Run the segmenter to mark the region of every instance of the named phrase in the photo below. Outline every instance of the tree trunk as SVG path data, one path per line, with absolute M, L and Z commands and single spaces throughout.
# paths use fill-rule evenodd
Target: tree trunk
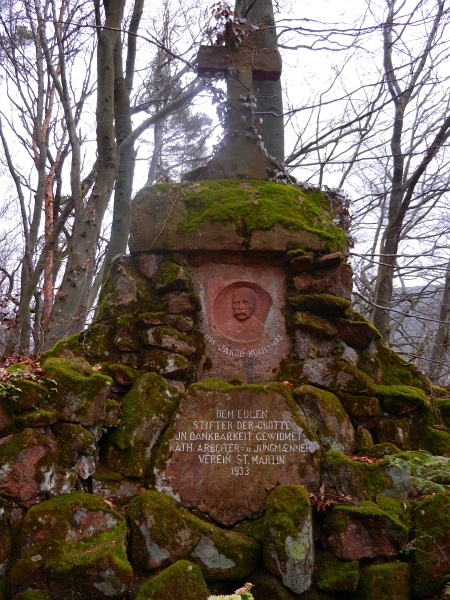
M 443 295 L 441 301 L 439 323 L 435 335 L 433 347 L 430 362 L 429 376 L 432 382 L 436 384 L 441 374 L 444 365 L 444 361 L 449 347 L 450 319 L 450 259 L 447 266 Z
M 117 171 L 117 147 L 115 141 L 114 112 L 114 86 L 115 82 L 114 55 L 117 39 L 123 16 L 125 0 L 104 0 L 106 18 L 104 28 L 100 22 L 100 8 L 96 1 L 96 14 L 98 29 L 97 70 L 98 83 L 97 90 L 97 108 L 96 112 L 97 128 L 98 168 L 96 180 L 90 198 L 86 205 L 76 206 L 76 211 L 66 268 L 61 287 L 56 296 L 51 316 L 45 332 L 44 350 L 50 348 L 55 341 L 65 336 L 74 334 L 82 330 L 86 321 L 92 280 L 93 267 L 102 220 L 110 199 Z

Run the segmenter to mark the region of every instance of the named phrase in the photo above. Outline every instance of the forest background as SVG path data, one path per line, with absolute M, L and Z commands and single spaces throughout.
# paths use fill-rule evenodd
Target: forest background
M 179 181 L 181 175 L 208 160 L 223 131 L 226 103 L 223 81 L 196 78 L 196 55 L 200 44 L 237 44 L 249 25 L 278 44 L 283 60 L 283 101 L 276 90 L 257 89 L 254 109 L 260 119 L 264 144 L 280 163 L 280 169 L 306 185 L 319 186 L 332 196 L 337 188 L 343 205 L 335 221 L 346 221 L 352 241 L 350 257 L 355 273 L 354 306 L 378 326 L 386 342 L 426 372 L 435 383 L 449 384 L 450 297 L 449 206 L 450 66 L 449 4 L 447 0 L 377 0 L 355 1 L 237 0 L 236 6 L 193 0 L 0 0 L 0 179 L 3 193 L 0 202 L 0 353 L 36 353 L 51 346 L 57 339 L 81 331 L 95 315 L 95 301 L 113 257 L 127 251 L 130 200 L 144 183 Z M 279 140 L 284 123 L 285 145 Z

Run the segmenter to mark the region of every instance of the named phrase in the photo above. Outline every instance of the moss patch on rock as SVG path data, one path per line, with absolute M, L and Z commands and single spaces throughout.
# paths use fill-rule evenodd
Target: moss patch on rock
M 424 390 L 404 385 L 392 385 L 390 386 L 377 386 L 376 391 L 376 395 L 380 398 L 382 407 L 385 411 L 398 416 L 411 411 L 420 406 L 424 406 L 429 402 Z
M 354 600 L 409 600 L 410 596 L 410 566 L 406 563 L 394 562 L 386 564 L 376 564 L 365 567 L 361 570 L 359 584 L 354 596 Z
M 431 596 L 441 588 L 449 572 L 450 550 L 450 492 L 439 493 L 416 504 L 414 509 L 416 536 L 414 544 L 416 549 L 413 556 L 413 582 L 412 587 L 414 595 L 421 598 Z
M 210 595 L 206 583 L 198 566 L 186 560 L 181 560 L 176 562 L 157 575 L 149 581 L 142 585 L 136 597 L 136 600 L 205 600 Z
M 289 298 L 289 303 L 294 307 L 300 310 L 309 312 L 316 315 L 327 317 L 344 317 L 350 306 L 350 302 L 342 298 L 328 294 L 311 294 L 309 295 L 293 296 Z
M 171 497 L 161 492 L 147 491 L 134 498 L 127 509 L 132 535 L 131 552 L 134 564 L 140 568 L 148 570 L 171 564 L 177 560 L 187 558 L 199 566 L 206 580 L 236 580 L 249 575 L 256 565 L 260 554 L 260 546 L 255 540 L 238 533 L 221 529 L 192 515 L 184 507 L 177 507 L 176 501 Z
M 179 397 L 173 388 L 168 386 L 157 373 L 147 373 L 140 378 L 122 400 L 122 419 L 119 425 L 109 432 L 106 443 L 101 454 L 101 462 L 111 469 L 128 477 L 141 477 L 150 475 L 152 467 L 156 443 L 169 422 L 172 414 L 177 405 Z
M 103 421 L 105 411 L 106 399 L 112 383 L 112 379 L 92 369 L 88 362 L 81 358 L 66 359 L 60 358 L 49 358 L 43 363 L 42 367 L 51 378 L 57 381 L 57 389 L 53 396 L 54 400 L 54 405 L 62 420 L 77 422 L 86 426 L 93 426 Z
M 13 585 L 25 587 L 37 587 L 45 591 L 56 600 L 62 600 L 74 594 L 83 600 L 104 598 L 104 591 L 107 596 L 118 600 L 126 594 L 132 582 L 132 569 L 127 559 L 125 542 L 126 532 L 126 521 L 120 514 L 113 510 L 99 497 L 74 491 L 70 494 L 59 496 L 32 507 L 25 516 L 17 542 L 17 558 L 10 571 L 10 580 Z
M 318 588 L 326 592 L 352 592 L 356 589 L 359 579 L 359 564 L 357 560 L 349 561 L 342 561 L 332 555 L 326 554 L 320 554 L 316 560 L 316 566 L 315 581 Z

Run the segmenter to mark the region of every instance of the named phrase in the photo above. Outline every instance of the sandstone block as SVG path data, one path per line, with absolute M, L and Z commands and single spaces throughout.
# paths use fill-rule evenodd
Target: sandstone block
M 364 373 L 358 369 L 344 361 L 336 357 L 322 358 L 307 358 L 304 363 L 301 377 L 305 383 L 319 387 L 327 388 L 331 391 L 335 393 L 343 392 L 348 394 L 361 395 L 369 395 L 373 393 L 374 387 L 373 380 Z
M 154 350 L 152 351 L 142 353 L 142 367 L 146 369 L 168 377 L 175 377 L 183 378 L 189 373 L 190 365 L 186 357 L 181 354 L 177 354 L 162 350 Z
M 26 515 L 17 542 L 17 554 L 10 573 L 10 581 L 20 588 L 37 588 L 46 591 L 53 600 L 64 600 L 74 594 L 81 600 L 104 600 L 105 596 L 114 600 L 121 600 L 127 593 L 131 586 L 133 573 L 126 555 L 126 521 L 120 514 L 113 510 L 99 497 L 79 492 L 74 492 L 44 502 L 31 508 Z
M 66 493 L 72 490 L 76 479 L 76 471 L 72 469 L 59 469 L 59 452 L 56 442 L 45 435 L 33 429 L 26 429 L 22 432 L 0 439 L 0 493 L 23 506 L 28 507 L 46 498 L 48 494 L 55 495 L 61 493 Z
M 423 406 L 427 404 L 428 400 L 424 391 L 420 389 L 408 386 L 400 385 L 393 385 L 391 386 L 378 386 L 376 392 L 381 402 L 381 404 L 384 410 L 395 415 L 400 416 L 413 410 L 419 406 Z
M 188 357 L 196 352 L 196 348 L 193 339 L 175 330 L 163 327 L 156 327 L 147 330 L 144 335 L 144 342 L 149 345 L 172 351 Z
M 361 508 L 350 506 L 336 506 L 327 517 L 324 523 L 324 529 L 327 545 L 337 558 L 348 560 L 358 560 L 364 558 L 373 558 L 377 556 L 390 557 L 397 556 L 399 551 L 408 542 L 408 529 L 397 519 L 390 514 L 380 509 L 378 505 L 369 501 L 359 501 Z
M 56 391 L 53 396 L 56 408 L 62 420 L 74 422 L 86 426 L 92 426 L 102 422 L 104 418 L 107 397 L 110 391 L 112 379 L 94 370 L 84 359 L 73 359 L 49 358 L 44 362 L 43 367 L 48 376 L 58 382 Z
M 207 581 L 228 580 L 236 580 L 247 576 L 256 565 L 260 552 L 260 546 L 255 540 L 238 533 L 221 529 L 214 525 L 205 522 L 192 515 L 184 507 L 178 507 L 174 499 L 162 493 L 149 491 L 141 494 L 133 500 L 127 510 L 131 527 L 131 553 L 133 564 L 145 570 L 151 570 L 169 565 L 180 559 L 186 558 L 198 565 Z
M 301 329 L 321 336 L 333 338 L 337 336 L 337 330 L 330 322 L 315 315 L 302 312 L 295 312 L 293 319 L 294 324 Z
M 355 447 L 355 433 L 354 428 L 347 414 L 338 398 L 333 394 L 324 390 L 307 385 L 303 385 L 294 390 L 294 398 L 302 409 L 306 417 L 308 424 L 315 434 L 321 446 L 325 451 L 330 449 L 342 451 L 346 454 L 353 454 Z
M 282 578 L 283 584 L 297 594 L 303 593 L 311 586 L 314 563 L 314 547 L 312 525 L 312 511 L 308 493 L 306 489 L 297 485 L 288 484 L 279 486 L 272 492 L 267 501 L 266 508 L 266 517 L 264 531 L 264 564 L 268 570 Z
M 156 291 L 160 293 L 176 290 L 184 291 L 191 288 L 191 281 L 189 275 L 184 267 L 169 261 L 163 261 L 153 279 Z
M 197 308 L 196 304 L 193 300 L 188 294 L 184 293 L 179 293 L 177 294 L 172 294 L 168 299 L 168 307 L 167 309 L 169 314 L 185 314 L 183 313 L 191 314 L 196 312 Z
M 410 447 L 410 427 L 408 422 L 400 419 L 380 419 L 375 429 L 379 444 L 387 442 L 394 444 L 399 448 L 403 450 L 408 450 Z
M 362 350 L 368 348 L 376 333 L 375 329 L 369 324 L 364 322 L 355 322 L 345 319 L 339 319 L 338 324 L 338 331 L 343 341 L 347 344 L 351 346 Z
M 155 373 L 147 373 L 140 378 L 133 387 L 124 397 L 122 401 L 122 419 L 119 425 L 110 432 L 101 453 L 101 463 L 107 466 L 111 470 L 129 477 L 143 477 L 149 475 L 153 463 L 155 446 L 167 424 L 178 400 L 178 394 L 173 388 L 169 388 L 159 375 Z
M 209 590 L 198 566 L 186 560 L 180 560 L 173 564 L 150 580 L 142 585 L 136 597 L 136 600 L 207 600 L 210 594 Z
M 349 414 L 355 417 L 375 417 L 380 415 L 380 404 L 378 398 L 375 396 L 356 396 L 342 392 L 338 392 L 338 396 L 344 407 Z
M 6 578 L 11 557 L 12 547 L 12 538 L 9 523 L 9 507 L 7 502 L 0 498 L 0 538 L 1 542 L 0 547 L 0 580 Z
M 269 384 L 233 386 L 217 380 L 208 380 L 191 386 L 181 401 L 164 438 L 155 463 L 155 489 L 168 493 L 186 507 L 194 507 L 210 516 L 214 521 L 228 526 L 244 519 L 258 517 L 263 511 L 269 490 L 278 483 L 305 483 L 315 489 L 318 483 L 319 447 L 300 410 L 286 386 L 274 383 Z

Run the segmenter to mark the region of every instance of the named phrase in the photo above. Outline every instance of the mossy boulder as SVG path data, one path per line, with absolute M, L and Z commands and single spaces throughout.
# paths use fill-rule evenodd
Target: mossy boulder
M 96 471 L 91 477 L 92 493 L 97 495 L 112 503 L 115 506 L 121 506 L 128 505 L 133 498 L 144 491 L 145 491 L 144 480 L 125 478 L 119 474 L 107 470 L 103 467 L 99 466 Z
M 375 564 L 366 566 L 361 569 L 359 583 L 356 591 L 353 596 L 353 600 L 410 600 L 410 579 L 411 577 L 409 564 L 404 562 L 393 562 L 385 564 Z
M 300 485 L 288 484 L 279 486 L 269 495 L 266 505 L 266 516 L 264 530 L 264 564 L 269 571 L 282 578 L 283 584 L 294 592 L 300 594 L 308 590 L 311 585 L 314 563 L 314 548 L 312 526 L 312 511 L 308 491 Z
M 148 370 L 170 378 L 178 378 L 183 379 L 188 375 L 190 368 L 190 364 L 187 358 L 181 354 L 174 353 L 164 350 L 152 350 L 142 352 L 142 367 Z
M 51 379 L 57 381 L 57 388 L 53 395 L 54 404 L 61 420 L 77 423 L 86 426 L 92 426 L 102 423 L 104 419 L 106 402 L 112 383 L 112 379 L 94 370 L 87 361 L 81 358 L 68 359 L 56 358 L 49 358 L 43 363 L 42 367 Z
M 345 561 L 340 560 L 332 555 L 323 553 L 318 555 L 316 560 L 315 581 L 317 587 L 326 592 L 355 592 L 359 579 L 359 564 L 357 560 Z
M 353 453 L 355 448 L 355 433 L 354 428 L 347 414 L 338 398 L 333 393 L 308 385 L 303 385 L 294 390 L 294 398 L 302 409 L 304 413 L 309 426 L 313 431 L 318 439 L 322 449 L 326 451 L 332 449 L 341 451 L 347 454 Z
M 360 370 L 347 362 L 337 357 L 325 357 L 321 358 L 308 358 L 304 363 L 301 375 L 303 382 L 308 384 L 327 389 L 335 393 L 343 392 L 348 394 L 373 396 L 374 386 L 373 380 Z
M 207 586 L 200 569 L 197 565 L 185 560 L 179 560 L 170 566 L 147 582 L 142 585 L 135 599 L 138 600 L 206 600 L 210 594 Z
M 333 338 L 337 336 L 337 330 L 330 322 L 316 315 L 302 312 L 296 312 L 293 317 L 293 324 L 298 328 L 321 336 Z
M 348 300 L 329 294 L 306 294 L 299 296 L 293 296 L 289 298 L 289 304 L 300 311 L 304 311 L 327 318 L 340 317 L 344 317 L 351 304 Z
M 407 420 L 382 418 L 384 419 L 379 419 L 375 429 L 377 439 L 379 443 L 391 443 L 403 450 L 409 450 L 411 446 L 410 433 L 410 426 Z
M 400 416 L 428 403 L 427 397 L 424 391 L 420 389 L 404 385 L 394 385 L 390 386 L 378 386 L 376 389 L 376 394 L 380 399 L 382 407 L 387 412 L 395 415 Z
M 368 451 L 374 446 L 373 438 L 370 432 L 365 428 L 359 425 L 356 431 L 355 446 L 355 450 L 358 454 L 362 456 L 366 456 Z
M 145 330 L 142 337 L 145 344 L 180 354 L 188 357 L 193 355 L 196 351 L 195 341 L 189 336 L 174 329 L 163 327 L 155 327 Z
M 71 491 L 75 483 L 77 474 L 75 469 L 65 469 L 60 467 L 59 449 L 55 440 L 33 429 L 25 429 L 24 431 L 0 439 L 0 494 L 23 506 L 28 507 L 47 498 L 47 495 L 54 495 Z
M 164 493 L 149 491 L 141 494 L 131 501 L 127 511 L 131 529 L 131 554 L 133 564 L 141 569 L 150 570 L 166 566 L 178 560 L 186 558 L 197 564 L 200 568 L 206 580 L 236 580 L 247 576 L 255 567 L 260 554 L 260 546 L 255 540 L 238 533 L 221 529 L 194 516 L 182 507 L 177 507 L 176 501 Z
M 429 421 L 437 421 L 437 418 L 432 419 L 428 418 L 421 426 L 415 428 L 413 438 L 414 447 L 428 452 L 437 456 L 441 456 L 450 457 L 450 432 L 443 429 L 434 427 Z M 440 424 L 436 423 L 440 428 Z
M 78 474 L 81 479 L 86 479 L 95 472 L 97 447 L 94 436 L 89 430 L 78 424 L 59 422 L 54 427 L 55 434 L 57 439 L 60 452 L 60 466 L 66 468 L 75 468 Z
M 12 565 L 9 576 L 11 583 L 21 589 L 35 589 L 46 592 L 53 600 L 65 600 L 74 594 L 81 600 L 103 600 L 106 596 L 114 600 L 121 600 L 130 588 L 132 580 L 132 570 L 126 555 L 126 521 L 120 514 L 113 510 L 99 497 L 79 492 L 56 497 L 31 508 L 25 516 L 17 542 L 16 558 Z
M 25 379 L 18 377 L 13 379 L 13 385 L 19 390 L 14 398 L 10 398 L 10 405 L 15 413 L 22 413 L 37 407 L 41 407 L 45 406 L 48 408 L 50 404 L 50 391 L 49 386 L 44 383 Z
M 326 537 L 327 545 L 337 558 L 348 560 L 358 560 L 364 558 L 373 558 L 377 556 L 390 557 L 396 556 L 408 540 L 408 528 L 397 518 L 393 510 L 385 511 L 373 501 L 359 501 L 357 506 L 343 504 L 334 508 L 326 518 L 323 526 Z
M 377 417 L 380 413 L 380 404 L 379 399 L 375 396 L 366 396 L 349 394 L 341 391 L 337 391 L 338 397 L 346 411 L 353 417 Z
M 281 186 L 273 182 L 250 179 L 220 179 L 189 184 L 161 184 L 143 188 L 137 195 L 132 204 L 132 232 L 130 240 L 131 252 L 143 252 L 152 250 L 200 251 L 244 249 L 286 251 L 291 247 L 328 252 L 344 251 L 347 245 L 346 234 L 334 224 L 329 203 L 322 192 L 315 190 L 302 190 L 293 185 Z
M 122 418 L 120 424 L 109 432 L 101 454 L 101 463 L 113 471 L 120 473 L 128 477 L 143 477 L 149 475 L 152 468 L 156 444 L 163 431 L 167 426 L 179 399 L 178 395 L 174 388 L 168 386 L 157 373 L 147 373 L 140 378 L 122 400 Z
M 175 290 L 184 291 L 192 288 L 192 283 L 189 275 L 185 267 L 170 261 L 163 261 L 160 265 L 153 279 L 153 282 L 158 293 L 162 293 Z
M 0 497 L 0 538 L 1 542 L 0 547 L 0 580 L 6 577 L 11 556 L 12 546 L 12 539 L 9 522 L 9 516 L 10 508 L 8 503 Z
M 428 597 L 438 592 L 448 576 L 450 559 L 450 492 L 442 492 L 417 503 L 414 508 L 415 526 L 415 533 L 412 578 L 412 587 L 414 595 L 420 598 Z

